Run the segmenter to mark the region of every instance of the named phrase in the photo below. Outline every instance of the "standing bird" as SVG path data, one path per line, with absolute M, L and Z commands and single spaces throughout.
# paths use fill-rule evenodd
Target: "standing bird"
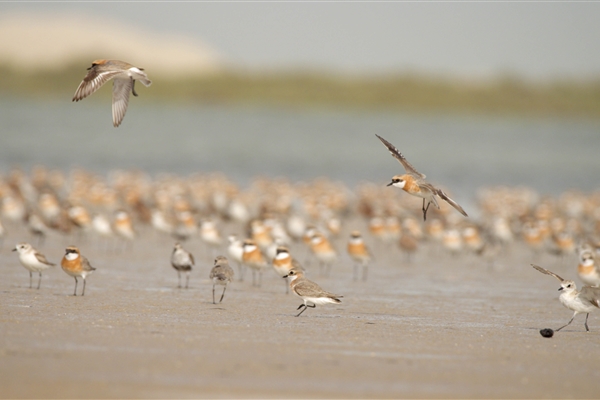
M 337 295 L 323 290 L 320 286 L 304 277 L 303 271 L 294 268 L 286 275 L 283 277 L 288 279 L 290 288 L 292 292 L 303 299 L 304 303 L 299 306 L 297 310 L 303 309 L 295 316 L 297 317 L 301 315 L 308 307 L 315 308 L 317 304 L 321 305 L 329 303 L 339 304 L 343 296 Z
M 73 296 L 76 296 L 77 285 L 78 283 L 77 277 L 83 277 L 83 283 L 82 296 L 84 296 L 86 283 L 86 277 L 96 270 L 96 268 L 92 267 L 87 259 L 81 255 L 79 249 L 74 246 L 70 246 L 65 249 L 65 254 L 61 262 L 62 269 L 70 276 L 74 277 L 76 283 Z
M 300 264 L 297 260 L 292 257 L 288 249 L 284 246 L 278 246 L 276 250 L 276 254 L 273 258 L 272 263 L 275 271 L 280 277 L 284 277 L 293 269 L 304 270 Z M 290 293 L 289 292 L 289 286 L 286 282 L 286 294 Z
M 243 264 L 247 266 L 252 270 L 253 286 L 261 286 L 262 280 L 262 271 L 267 268 L 268 264 L 264 258 L 260 249 L 254 241 L 250 239 L 246 239 L 243 243 L 243 251 L 242 260 Z M 258 284 L 256 284 L 256 273 L 258 273 Z
M 367 277 L 368 266 L 371 260 L 371 254 L 364 241 L 359 231 L 356 230 L 351 232 L 350 238 L 347 245 L 347 252 L 354 262 L 354 280 L 357 280 L 359 267 L 362 266 L 363 271 L 362 276 L 363 281 L 366 281 Z
M 414 196 L 422 198 L 423 202 L 422 208 L 424 220 L 426 220 L 426 215 L 430 204 L 433 203 L 436 208 L 440 208 L 436 198 L 437 195 L 444 200 L 463 215 L 468 216 L 464 209 L 441 190 L 435 187 L 431 184 L 425 181 L 426 175 L 422 174 L 415 169 L 397 149 L 389 142 L 378 135 L 376 135 L 380 140 L 388 149 L 392 155 L 401 163 L 406 171 L 406 174 L 400 175 L 395 175 L 387 186 L 395 186 Z
M 24 267 L 29 271 L 30 279 L 30 289 L 32 286 L 32 273 L 36 271 L 39 275 L 39 277 L 37 289 L 40 289 L 42 271 L 47 269 L 51 266 L 55 266 L 55 264 L 48 261 L 44 255 L 40 253 L 28 243 L 19 243 L 12 251 L 18 251 L 19 255 L 19 260 Z
M 78 87 L 72 100 L 76 102 L 81 100 L 94 93 L 105 83 L 114 78 L 113 85 L 112 107 L 113 121 L 114 127 L 118 127 L 121 123 L 127 110 L 130 92 L 135 96 L 138 96 L 135 90 L 135 81 L 138 80 L 147 87 L 152 83 L 142 68 L 139 68 L 125 62 L 117 60 L 112 60 L 100 59 L 93 61 L 92 66 L 88 68 L 88 72 Z
M 215 304 L 215 285 L 219 284 L 220 285 L 224 286 L 224 287 L 219 303 L 222 302 L 225 292 L 228 283 L 232 281 L 234 275 L 234 271 L 229 265 L 227 258 L 223 256 L 217 256 L 215 260 L 214 265 L 210 273 L 210 278 L 213 282 L 213 287 L 212 291 L 213 299 L 213 304 Z
M 171 263 L 173 267 L 178 273 L 178 287 L 181 288 L 181 272 L 186 272 L 186 284 L 185 288 L 188 288 L 189 281 L 189 277 L 193 266 L 195 262 L 193 255 L 189 252 L 184 249 L 179 243 L 175 243 L 173 251 L 171 257 Z
M 586 313 L 585 325 L 586 331 L 589 331 L 588 322 L 589 313 L 600 307 L 600 288 L 596 287 L 584 286 L 581 291 L 578 291 L 575 284 L 572 280 L 565 280 L 556 274 L 539 266 L 532 264 L 532 267 L 545 274 L 553 276 L 561 282 L 561 286 L 558 290 L 562 292 L 559 298 L 560 302 L 567 308 L 574 311 L 573 317 L 571 319 L 567 324 L 555 330 L 558 331 L 567 326 L 571 323 L 577 314 L 582 313 Z

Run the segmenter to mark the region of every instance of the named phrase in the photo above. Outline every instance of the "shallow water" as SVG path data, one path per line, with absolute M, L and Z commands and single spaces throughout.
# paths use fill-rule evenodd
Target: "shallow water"
M 77 166 L 101 173 L 118 168 L 136 168 L 152 174 L 169 172 L 186 175 L 197 172 L 221 171 L 243 185 L 257 175 L 286 176 L 293 180 L 302 180 L 325 176 L 353 185 L 364 180 L 384 184 L 402 169 L 373 134 L 378 134 L 392 142 L 431 182 L 450 188 L 459 201 L 468 201 L 478 187 L 497 184 L 528 185 L 543 193 L 556 194 L 567 189 L 578 188 L 587 191 L 596 188 L 600 171 L 600 120 L 509 118 L 473 116 L 421 115 L 325 110 L 297 110 L 264 108 L 150 104 L 133 97 L 123 124 L 118 128 L 112 128 L 110 99 L 98 98 L 78 103 L 0 99 L 0 172 L 15 166 L 28 169 L 37 164 L 63 169 Z

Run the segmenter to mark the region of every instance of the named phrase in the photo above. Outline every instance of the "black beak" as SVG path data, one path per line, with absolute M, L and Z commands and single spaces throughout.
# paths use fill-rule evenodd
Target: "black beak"
M 385 186 L 390 186 L 394 184 L 393 180 L 392 182 L 389 183 Z
M 281 278 L 287 278 L 289 276 L 287 275 L 286 275 Z
M 563 290 L 563 287 L 561 287 L 557 290 L 559 291 Z
M 17 251 L 17 248 L 13 248 L 12 251 Z

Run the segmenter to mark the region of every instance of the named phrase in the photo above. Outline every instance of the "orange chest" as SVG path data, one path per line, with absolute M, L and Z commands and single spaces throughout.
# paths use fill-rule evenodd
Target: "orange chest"
M 279 259 L 275 258 L 273 261 L 273 263 L 274 267 L 279 268 L 286 268 L 291 267 L 291 258 L 289 257 L 285 257 L 287 258 Z
M 73 260 L 69 260 L 65 257 L 64 256 L 61 262 L 61 266 L 64 270 L 76 272 L 82 271 L 82 267 L 81 265 L 80 258 L 77 258 Z
M 421 190 L 419 186 L 416 182 L 412 177 L 406 177 L 405 180 L 405 185 L 403 188 L 403 190 L 411 194 L 416 195 L 420 195 L 422 191 Z
M 263 263 L 264 261 L 263 257 L 259 249 L 257 247 L 256 249 L 250 252 L 244 252 L 243 255 L 243 261 L 246 262 L 259 263 Z
M 595 265 L 593 264 L 588 266 L 582 265 L 584 264 L 579 264 L 578 267 L 578 273 L 584 275 L 592 274 L 593 273 L 595 269 Z
M 347 249 L 349 254 L 354 255 L 363 256 L 368 254 L 365 244 L 361 242 L 362 243 L 349 243 Z
M 321 253 L 329 252 L 333 251 L 333 249 L 328 241 L 324 239 L 321 240 L 315 243 L 313 240 L 312 244 L 312 248 L 314 252 Z

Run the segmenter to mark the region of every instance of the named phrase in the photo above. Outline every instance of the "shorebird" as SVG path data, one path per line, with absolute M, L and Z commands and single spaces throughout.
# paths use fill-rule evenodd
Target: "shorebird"
M 284 277 L 293 269 L 302 270 L 303 268 L 297 260 L 292 257 L 287 247 L 283 246 L 277 246 L 276 253 L 272 260 L 272 263 L 275 271 L 280 277 Z M 290 293 L 289 292 L 289 287 L 286 283 L 286 294 Z
M 363 271 L 362 276 L 363 281 L 366 281 L 368 268 L 370 262 L 372 257 L 370 252 L 365 243 L 359 231 L 355 231 L 357 230 L 351 232 L 349 240 L 347 246 L 347 251 L 350 257 L 354 262 L 354 280 L 357 280 L 359 267 L 362 266 Z
M 83 282 L 82 297 L 85 293 L 86 279 L 87 275 L 91 274 L 96 268 L 92 267 L 87 259 L 81 255 L 79 249 L 74 246 L 70 246 L 65 249 L 65 254 L 61 262 L 62 269 L 70 276 L 74 277 L 76 283 L 73 296 L 76 296 L 76 291 L 78 282 L 77 277 L 83 277 Z
M 28 243 L 20 243 L 11 251 L 18 251 L 19 255 L 19 260 L 23 266 L 29 271 L 30 279 L 30 289 L 32 286 L 32 273 L 37 272 L 39 276 L 37 289 L 40 289 L 42 275 L 42 271 L 47 269 L 51 266 L 55 266 L 55 264 L 48 261 L 44 255 L 40 253 Z
M 537 265 L 531 264 L 533 268 L 545 274 L 553 276 L 561 282 L 561 286 L 558 290 L 562 292 L 559 298 L 560 302 L 567 308 L 574 311 L 573 317 L 571 319 L 567 324 L 555 330 L 558 331 L 569 325 L 578 313 L 586 313 L 585 325 L 586 331 L 590 331 L 587 323 L 589 314 L 597 308 L 600 308 L 600 288 L 596 287 L 584 286 L 579 292 L 577 289 L 575 283 L 571 280 L 565 280 L 556 274 Z
M 595 259 L 592 250 L 586 250 L 579 253 L 578 275 L 582 282 L 587 285 L 595 287 L 600 287 L 600 270 L 599 266 L 595 263 Z
M 243 253 L 242 258 L 243 264 L 247 266 L 252 270 L 253 286 L 261 286 L 262 280 L 262 271 L 267 268 L 267 263 L 262 254 L 260 249 L 255 242 L 251 239 L 246 239 L 243 243 Z M 256 278 L 255 276 L 258 271 L 258 284 L 256 284 Z
M 406 172 L 404 175 L 395 175 L 387 186 L 395 186 L 414 196 L 419 197 L 423 199 L 422 211 L 424 220 L 426 220 L 426 216 L 429 206 L 433 203 L 436 208 L 440 208 L 436 198 L 438 196 L 448 203 L 463 215 L 468 216 L 462 207 L 440 189 L 425 181 L 426 175 L 418 172 L 392 144 L 378 135 L 376 135 L 380 140 L 388 149 L 392 156 L 398 160 L 403 166 Z
M 213 299 L 213 304 L 215 304 L 215 285 L 219 284 L 220 285 L 224 286 L 222 294 L 219 303 L 222 302 L 228 283 L 232 281 L 234 275 L 234 271 L 229 265 L 227 258 L 223 256 L 217 256 L 214 262 L 214 266 L 210 273 L 210 278 L 213 282 L 213 287 L 212 291 Z
M 126 62 L 115 60 L 98 59 L 92 62 L 92 66 L 88 68 L 88 72 L 78 87 L 72 100 L 76 102 L 85 98 L 97 91 L 100 87 L 111 79 L 113 79 L 112 114 L 113 114 L 113 126 L 118 127 L 121 123 L 127 110 L 130 92 L 135 96 L 138 96 L 135 90 L 135 81 L 138 80 L 147 87 L 152 83 L 142 68 L 136 67 Z
M 189 279 L 190 273 L 195 262 L 192 254 L 184 249 L 179 243 L 175 243 L 171 257 L 171 264 L 178 273 L 178 287 L 181 288 L 181 272 L 186 272 L 186 284 L 185 288 L 188 289 Z
M 304 302 L 296 309 L 298 310 L 303 309 L 295 316 L 297 317 L 301 315 L 308 307 L 315 308 L 317 304 L 322 305 L 330 303 L 338 304 L 342 301 L 338 299 L 344 297 L 323 290 L 320 286 L 304 277 L 303 271 L 293 268 L 283 277 L 288 279 L 290 288 L 294 294 L 302 298 Z

